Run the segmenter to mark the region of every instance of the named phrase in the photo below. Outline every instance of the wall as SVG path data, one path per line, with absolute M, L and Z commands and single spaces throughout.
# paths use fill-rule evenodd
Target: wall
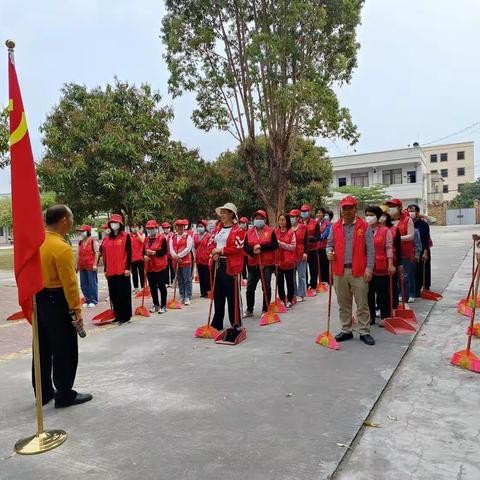
M 442 201 L 444 202 L 436 202 L 429 204 L 428 209 L 428 215 L 436 218 L 437 220 L 436 225 L 446 225 L 446 211 L 448 207 L 448 202 Z

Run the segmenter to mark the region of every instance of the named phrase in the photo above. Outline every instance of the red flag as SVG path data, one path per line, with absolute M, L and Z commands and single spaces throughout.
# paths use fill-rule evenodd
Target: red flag
M 43 289 L 43 281 L 39 249 L 44 240 L 45 236 L 37 177 L 31 147 L 24 109 L 14 63 L 13 45 L 6 43 L 9 47 L 8 61 L 9 79 L 10 142 L 11 170 L 12 209 L 14 240 L 14 266 L 18 292 L 19 304 L 27 319 L 31 321 L 33 303 L 32 299 L 35 294 Z

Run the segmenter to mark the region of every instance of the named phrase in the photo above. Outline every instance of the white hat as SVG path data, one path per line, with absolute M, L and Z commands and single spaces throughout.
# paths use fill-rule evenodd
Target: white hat
M 226 203 L 226 204 L 222 206 L 215 209 L 215 211 L 219 217 L 222 209 L 226 209 L 232 211 L 234 214 L 234 218 L 237 218 L 237 208 L 233 203 L 229 202 Z

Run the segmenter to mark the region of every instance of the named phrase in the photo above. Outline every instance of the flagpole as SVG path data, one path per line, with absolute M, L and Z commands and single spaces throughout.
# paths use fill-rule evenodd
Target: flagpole
M 41 373 L 40 356 L 37 306 L 35 296 L 33 294 L 32 324 L 33 352 L 35 387 L 37 426 L 37 434 L 17 441 L 14 448 L 16 453 L 24 455 L 30 455 L 42 453 L 53 449 L 65 442 L 67 435 L 65 431 L 61 430 L 44 430 L 43 419 L 42 394 Z M 8 49 L 8 53 L 13 63 L 13 59 L 15 44 L 11 39 L 5 42 Z

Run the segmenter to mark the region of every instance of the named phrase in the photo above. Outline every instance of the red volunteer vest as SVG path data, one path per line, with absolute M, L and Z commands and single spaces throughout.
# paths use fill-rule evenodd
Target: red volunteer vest
M 320 225 L 320 234 L 323 234 L 330 223 L 328 220 L 324 220 Z M 327 239 L 323 240 L 322 239 L 319 243 L 319 248 L 322 249 L 326 249 L 327 245 Z
M 410 241 L 401 241 L 401 259 L 409 259 L 414 260 L 415 258 L 414 240 Z M 408 235 L 408 224 L 410 219 L 409 214 L 405 215 L 403 211 L 401 217 L 397 226 L 401 236 Z
M 386 249 L 386 243 L 387 233 L 389 230 L 386 226 L 379 226 L 374 236 L 375 261 L 373 274 L 378 275 L 388 275 L 388 261 Z
M 78 251 L 79 258 L 78 267 L 79 265 L 79 270 L 84 271 L 92 271 L 95 260 L 96 255 L 94 251 L 93 242 L 93 237 L 88 237 L 79 243 L 79 253 Z
M 123 231 L 113 238 L 107 237 L 103 240 L 102 247 L 102 251 L 106 264 L 106 273 L 107 277 L 125 274 L 127 258 L 126 245 L 128 234 Z
M 397 233 L 397 227 L 393 225 L 390 227 L 390 231 L 392 236 L 392 241 L 393 259 L 393 263 L 396 267 L 397 263 L 397 254 L 395 246 L 395 241 Z
M 143 243 L 142 243 L 139 238 L 141 236 L 137 233 L 134 233 L 130 234 L 131 239 L 132 251 L 132 262 L 144 261 L 143 260 Z
M 308 234 L 309 238 L 314 236 L 317 223 L 316 219 L 314 219 L 310 218 L 306 224 Z M 309 251 L 318 250 L 320 246 L 320 242 L 318 241 L 312 244 L 309 241 L 308 245 L 308 249 Z
M 294 231 L 296 238 L 296 260 L 298 261 L 302 261 L 303 259 L 303 255 L 305 252 L 305 248 L 304 244 L 305 240 L 305 236 L 307 235 L 307 229 L 305 225 L 303 224 L 299 224 L 298 229 Z
M 146 262 L 147 272 L 158 272 L 162 271 L 167 268 L 168 264 L 168 258 L 166 254 L 161 256 L 157 256 L 149 257 L 150 261 Z M 158 234 L 155 238 L 152 244 L 150 246 L 150 238 L 147 237 L 145 241 L 145 249 L 149 249 L 156 252 L 161 249 L 163 241 L 165 238 L 165 234 Z
M 352 275 L 355 277 L 361 277 L 365 272 L 367 264 L 367 257 L 366 250 L 365 235 L 368 225 L 365 221 L 357 217 L 355 222 L 354 229 L 352 251 Z M 345 244 L 344 226 L 343 221 L 340 219 L 332 225 L 333 232 L 334 248 L 335 253 L 332 267 L 334 275 L 343 276 L 344 272 Z
M 295 268 L 296 258 L 296 250 L 290 251 L 283 249 L 279 247 L 275 252 L 275 263 L 283 270 L 289 270 Z M 278 241 L 291 245 L 294 237 L 295 233 L 294 231 L 290 229 L 284 232 L 281 232 L 280 228 L 276 228 L 275 232 Z
M 190 235 L 186 232 L 179 240 L 177 235 L 175 234 L 173 238 L 173 244 L 174 250 L 177 254 L 182 251 L 187 247 L 187 240 Z M 181 268 L 190 266 L 192 263 L 191 255 L 190 253 L 181 259 L 182 261 L 179 266 Z M 173 262 L 174 267 L 176 267 L 176 261 Z
M 248 242 L 251 247 L 258 244 L 262 245 L 266 245 L 271 243 L 273 229 L 268 226 L 265 226 L 262 231 L 259 238 L 256 228 L 252 228 L 248 231 L 247 236 Z M 260 253 L 260 263 L 264 266 L 270 266 L 275 264 L 275 251 L 268 251 Z M 249 254 L 248 259 L 248 265 L 253 266 L 258 265 L 259 263 L 258 255 L 254 255 L 252 258 Z
M 211 237 L 209 233 L 205 233 L 201 240 L 199 234 L 194 234 L 194 244 L 196 252 L 196 261 L 198 265 L 209 265 L 209 256 L 208 245 Z
M 238 225 L 233 225 L 230 232 L 223 250 L 223 256 L 225 257 L 227 266 L 227 274 L 231 276 L 235 276 L 242 273 L 244 258 L 244 252 L 243 248 L 246 232 L 241 229 Z M 212 233 L 208 247 L 210 253 L 216 246 L 215 235 L 221 230 L 222 226 L 220 221 L 212 232 Z

